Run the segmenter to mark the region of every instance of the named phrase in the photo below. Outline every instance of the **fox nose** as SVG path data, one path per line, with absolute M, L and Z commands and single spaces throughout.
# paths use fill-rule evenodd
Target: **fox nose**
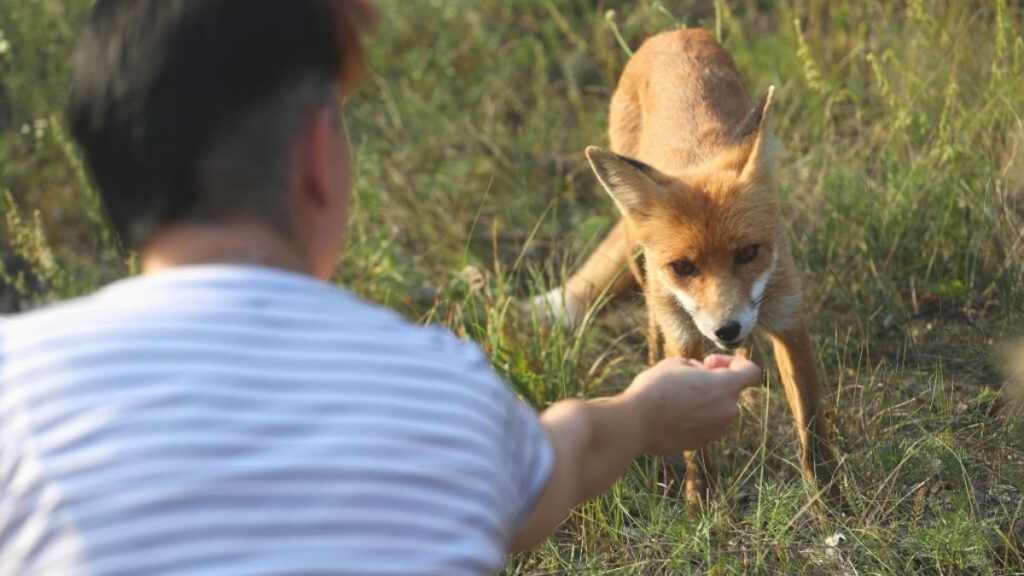
M 722 342 L 729 343 L 735 340 L 739 335 L 741 330 L 741 326 L 738 322 L 730 320 L 725 324 L 717 329 L 715 332 L 716 337 L 722 341 Z

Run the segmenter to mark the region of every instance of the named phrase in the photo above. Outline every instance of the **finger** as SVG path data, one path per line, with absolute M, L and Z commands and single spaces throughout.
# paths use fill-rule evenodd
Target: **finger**
M 714 354 L 705 358 L 704 366 L 710 369 L 719 369 L 742 370 L 749 368 L 754 363 L 747 359 L 737 356 L 733 356 L 718 354 Z
M 714 355 L 708 357 L 705 362 L 705 366 L 712 369 L 727 369 L 733 372 L 737 372 L 742 373 L 761 369 L 748 359 L 736 356 Z
M 760 367 L 752 362 L 740 358 L 740 362 L 734 363 L 729 368 L 728 374 L 737 387 L 737 391 L 747 388 L 758 386 L 762 378 L 762 371 Z
M 755 364 L 749 363 L 736 368 L 722 369 L 715 370 L 708 373 L 708 377 L 714 382 L 714 386 L 721 388 L 724 394 L 737 399 L 742 389 L 758 386 L 761 381 L 762 370 Z
M 735 357 L 719 354 L 712 354 L 704 359 L 704 366 L 709 369 L 717 369 L 728 368 L 733 361 Z

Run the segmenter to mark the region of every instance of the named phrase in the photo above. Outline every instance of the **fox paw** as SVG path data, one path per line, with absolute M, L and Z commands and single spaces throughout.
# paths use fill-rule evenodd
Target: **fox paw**
M 557 288 L 544 294 L 537 296 L 522 304 L 524 311 L 528 313 L 535 313 L 543 321 L 547 323 L 558 323 L 567 328 L 573 328 L 579 324 L 585 314 L 585 310 L 572 296 L 565 293 L 563 289 Z

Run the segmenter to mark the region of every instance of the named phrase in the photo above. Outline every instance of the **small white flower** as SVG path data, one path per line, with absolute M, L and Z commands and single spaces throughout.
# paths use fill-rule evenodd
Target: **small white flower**
M 36 139 L 41 139 L 45 136 L 48 125 L 48 120 L 45 118 L 39 118 L 34 121 L 34 130 Z
M 31 132 L 32 128 L 29 124 L 23 124 L 19 132 L 23 135 L 27 135 Z
M 826 547 L 837 548 L 841 546 L 847 539 L 843 533 L 838 532 L 830 536 L 825 539 L 825 543 Z
M 5 37 L 2 30 L 0 30 L 0 57 L 4 56 L 8 52 L 10 48 L 10 43 Z
M 843 533 L 838 532 L 825 539 L 825 556 L 832 559 L 840 559 L 842 556 L 840 549 L 846 541 L 847 539 Z

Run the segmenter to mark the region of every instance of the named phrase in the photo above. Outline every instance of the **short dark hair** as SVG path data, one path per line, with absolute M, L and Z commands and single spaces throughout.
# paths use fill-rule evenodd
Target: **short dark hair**
M 361 0 L 99 0 L 76 48 L 68 115 L 72 133 L 82 148 L 109 217 L 124 247 L 137 249 L 162 226 L 191 217 L 203 198 L 203 159 L 225 128 L 239 123 L 247 111 L 280 96 L 289 87 L 311 81 L 339 85 L 345 91 L 354 84 L 365 63 L 359 32 L 373 20 L 372 6 Z

